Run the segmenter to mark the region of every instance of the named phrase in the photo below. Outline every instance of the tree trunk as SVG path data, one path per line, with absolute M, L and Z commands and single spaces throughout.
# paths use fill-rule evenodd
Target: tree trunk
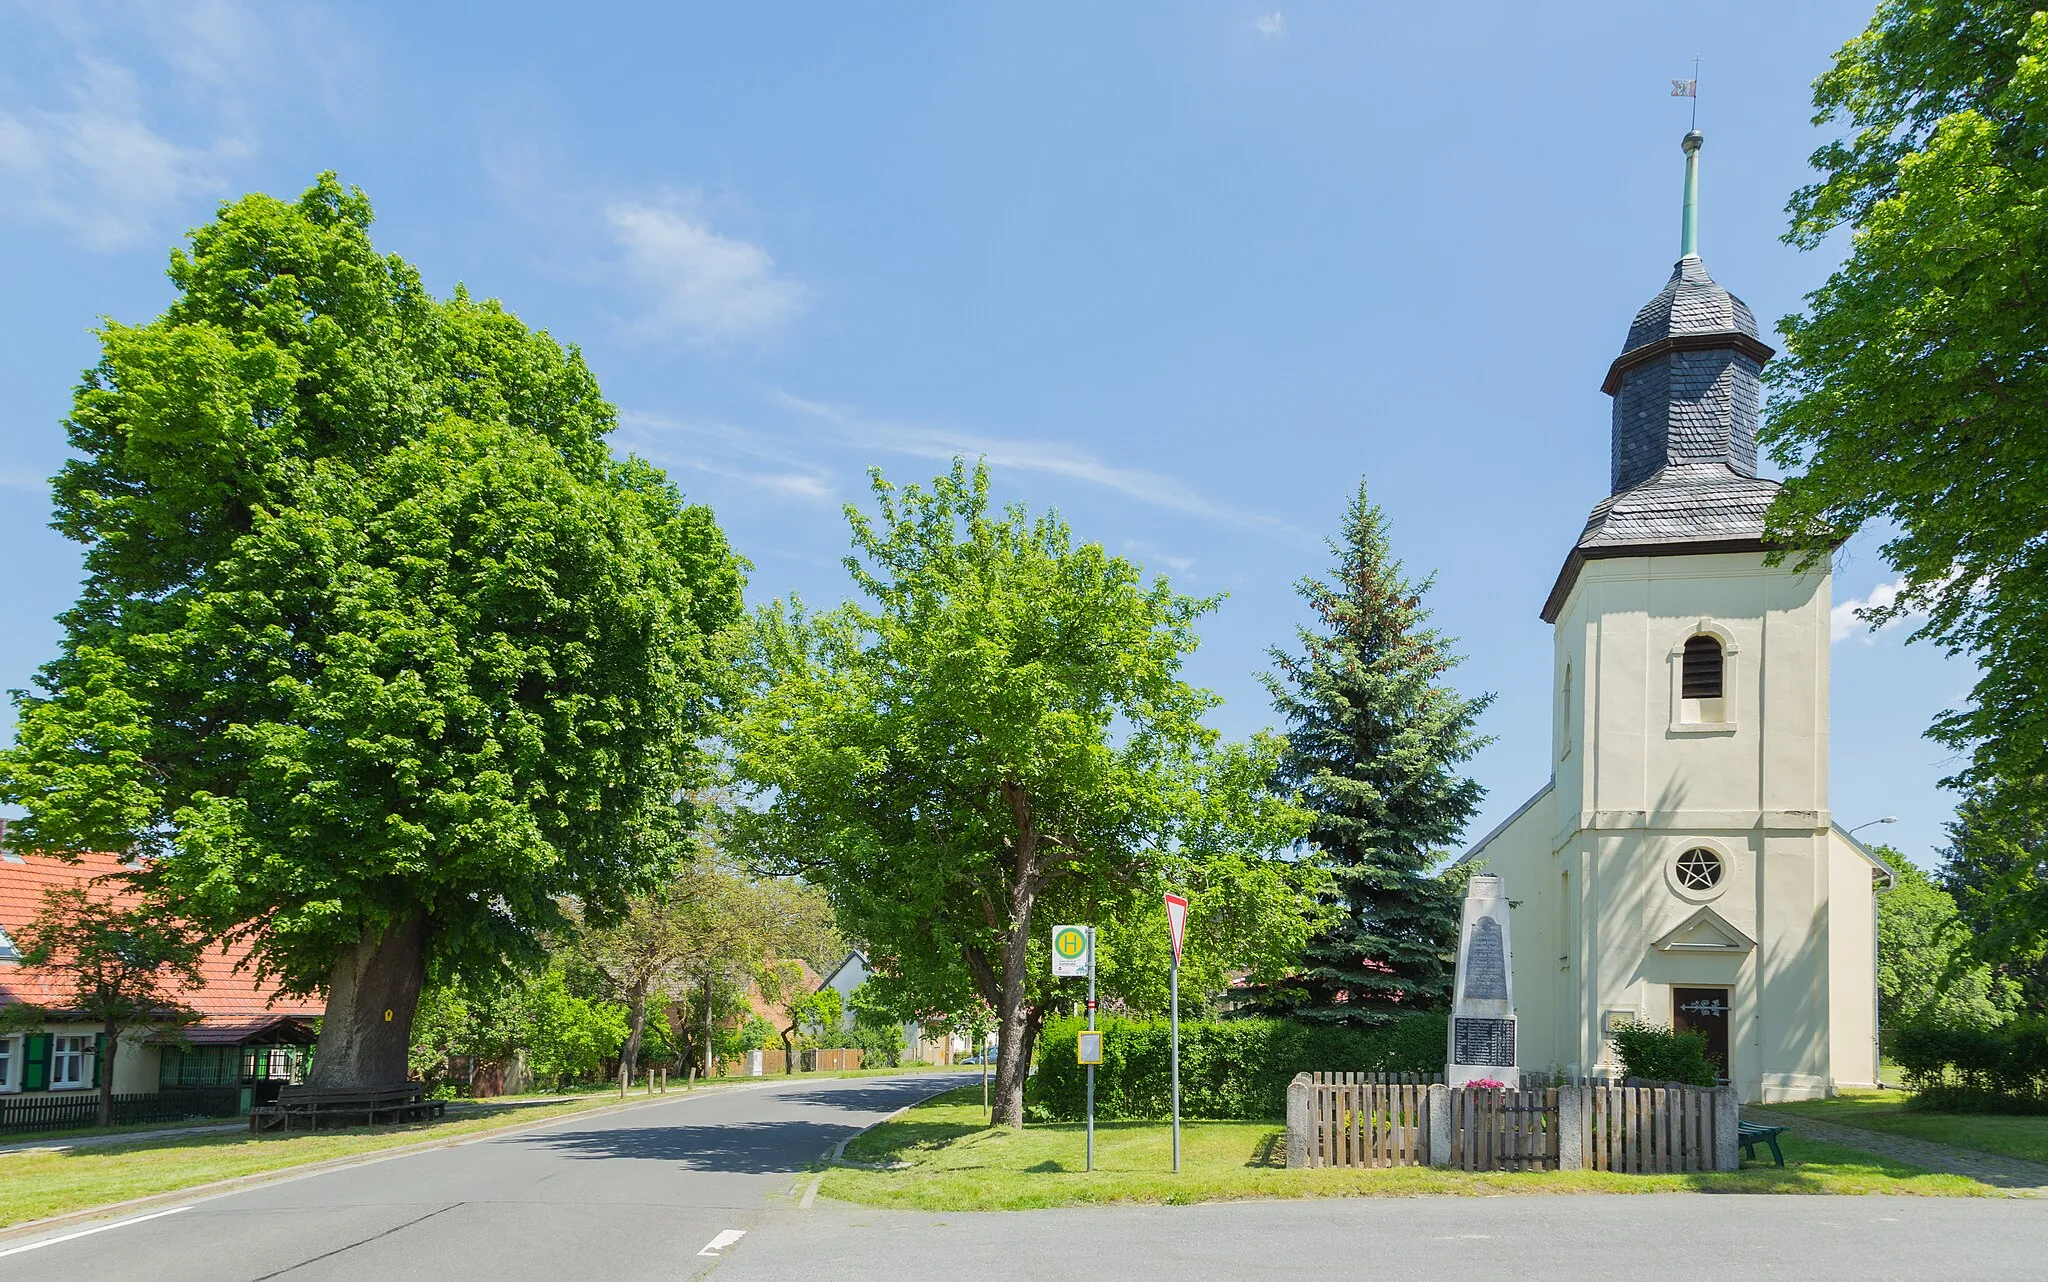
M 102 1045 L 97 1066 L 99 1075 L 98 1126 L 108 1127 L 113 1124 L 112 1108 L 114 1075 L 117 1056 L 119 1027 L 111 1020 L 105 1024 L 102 1037 Z
M 1017 1128 L 1023 1126 L 1023 1099 L 1029 1064 L 1027 1056 L 1040 1013 L 1027 1001 L 1028 949 L 1033 911 L 1040 886 L 1039 837 L 1028 798 L 1021 785 L 1006 780 L 1001 789 L 1018 830 L 1014 845 L 1015 867 L 1010 906 L 1011 930 L 1005 945 L 998 1005 L 999 1057 L 995 1087 L 994 1124 Z
M 427 915 L 417 908 L 409 918 L 378 935 L 367 935 L 337 961 L 332 973 L 328 1001 L 307 1085 L 320 1089 L 360 1089 L 399 1086 L 408 1080 L 410 1036 L 425 972 Z
M 707 976 L 704 982 L 705 1011 L 704 1076 L 708 1082 L 714 1075 L 714 1047 L 713 980 Z
M 643 980 L 636 984 L 629 994 L 629 1009 L 630 1015 L 629 1034 L 621 1055 L 621 1071 L 629 1081 L 637 1075 L 638 1056 L 644 1035 L 648 984 Z
M 789 1029 L 779 1033 L 785 1054 L 785 1075 L 795 1072 L 792 1036 L 794 1025 Z
M 664 1000 L 662 1015 L 675 1050 L 675 1061 L 676 1071 L 695 1075 L 695 1041 L 688 1026 L 688 1015 L 686 1006 L 672 1000 Z

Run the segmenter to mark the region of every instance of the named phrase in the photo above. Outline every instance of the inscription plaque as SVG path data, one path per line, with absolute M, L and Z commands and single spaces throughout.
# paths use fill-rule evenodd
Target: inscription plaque
M 1454 1017 L 1453 1022 L 1453 1062 L 1458 1064 L 1513 1068 L 1516 1063 L 1516 1021 L 1512 1018 Z
M 1469 1000 L 1508 1000 L 1505 952 L 1501 928 L 1498 922 L 1489 916 L 1480 918 L 1475 924 L 1467 951 L 1464 996 Z

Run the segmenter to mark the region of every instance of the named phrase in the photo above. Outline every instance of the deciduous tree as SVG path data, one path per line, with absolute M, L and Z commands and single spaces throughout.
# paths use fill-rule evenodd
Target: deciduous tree
M 615 417 L 581 358 L 489 301 L 430 298 L 409 264 L 373 250 L 369 202 L 328 175 L 294 204 L 254 195 L 227 205 L 171 259 L 176 298 L 155 322 L 102 328 L 102 358 L 78 388 L 68 426 L 75 456 L 55 481 L 58 528 L 84 545 L 87 580 L 35 694 L 21 698 L 17 745 L 0 758 L 0 797 L 28 808 L 15 844 L 53 852 L 140 847 L 153 854 L 153 890 L 196 926 L 251 943 L 257 963 L 295 993 L 326 989 L 328 1007 L 312 1072 L 316 1086 L 379 1085 L 404 1078 L 415 1001 L 427 975 L 475 974 L 538 956 L 541 932 L 561 927 L 560 896 L 601 917 L 661 880 L 693 822 L 683 791 L 701 781 L 703 712 L 715 673 L 708 641 L 738 613 L 740 568 L 706 509 L 687 506 L 655 468 L 610 457 L 604 439 Z
M 1846 256 L 1798 315 L 1780 323 L 1787 352 L 1770 367 L 1776 395 L 1761 439 L 1790 476 L 1769 517 L 1771 535 L 1817 559 L 1853 531 L 1874 523 L 1890 532 L 1882 553 L 1903 576 L 1897 597 L 1862 612 L 1874 624 L 1918 616 L 1917 636 L 1974 660 L 1980 675 L 1966 703 L 1937 719 L 1930 734 L 1963 758 L 1953 782 L 1969 790 L 1986 844 L 2013 846 L 2048 821 L 2048 508 L 2048 285 L 2038 267 L 2048 249 L 2048 13 L 2016 0 L 1883 0 L 1866 31 L 1844 46 L 1814 86 L 1815 121 L 1844 131 L 1812 156 L 1818 179 L 1792 198 L 1789 240 L 1804 247 L 1839 246 Z M 1995 898 L 1999 926 L 1978 936 L 1988 946 L 2037 949 L 2048 936 L 2048 883 L 2034 863 L 2015 870 Z
M 855 552 L 845 562 L 864 600 L 820 616 L 780 603 L 757 615 L 753 695 L 731 728 L 736 774 L 756 806 L 733 818 L 743 850 L 825 889 L 842 925 L 919 1008 L 962 1009 L 961 996 L 974 993 L 997 1010 L 1002 1052 L 995 1117 L 1021 1126 L 1024 1076 L 1047 1006 L 1073 991 L 1049 976 L 1049 943 L 1033 948 L 1034 929 L 1058 920 L 1112 922 L 1156 903 L 1161 888 L 1192 884 L 1291 909 L 1231 914 L 1218 897 L 1199 909 L 1237 962 L 1255 962 L 1299 942 L 1292 867 L 1267 857 L 1299 833 L 1285 800 L 1265 796 L 1260 747 L 1215 752 L 1215 735 L 1200 721 L 1215 699 L 1181 680 L 1181 661 L 1196 643 L 1194 623 L 1214 603 L 1185 597 L 1094 544 L 1077 544 L 1056 516 L 990 511 L 987 470 L 957 463 L 928 490 L 873 481 L 878 517 L 848 508 Z
M 1896 871 L 1898 882 L 1878 898 L 1878 981 L 1880 1026 L 1889 1029 L 1922 1022 L 1952 1027 L 1989 1027 L 2005 1022 L 2015 1013 L 2019 997 L 2015 986 L 1970 956 L 1972 937 L 1951 896 L 1896 850 L 1880 847 L 1879 852 Z
M 54 971 L 68 991 L 60 1010 L 100 1025 L 98 1122 L 102 1126 L 111 1125 L 115 1071 L 123 1039 L 139 1029 L 175 1028 L 197 1017 L 180 999 L 179 988 L 200 985 L 201 942 L 190 928 L 109 887 L 75 885 L 46 888 L 38 915 L 16 932 L 22 964 Z

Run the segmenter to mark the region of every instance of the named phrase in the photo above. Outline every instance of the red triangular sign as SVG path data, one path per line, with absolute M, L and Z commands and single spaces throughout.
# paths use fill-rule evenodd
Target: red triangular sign
M 1168 892 L 1164 896 L 1174 963 L 1178 965 L 1181 960 L 1188 907 L 1188 900 Z

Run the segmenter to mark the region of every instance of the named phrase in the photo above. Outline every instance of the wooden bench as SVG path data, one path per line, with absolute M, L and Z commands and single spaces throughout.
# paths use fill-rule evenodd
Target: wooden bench
M 252 1108 L 249 1117 L 252 1135 L 271 1131 L 316 1130 L 334 1126 L 369 1125 L 421 1121 L 444 1116 L 445 1101 L 425 1099 L 421 1083 L 406 1083 L 390 1087 L 322 1089 L 288 1086 L 282 1089 L 275 1104 Z
M 1789 1129 L 1781 1125 L 1770 1125 L 1744 1120 L 1739 1122 L 1739 1143 L 1745 1158 L 1755 1159 L 1755 1147 L 1760 1143 L 1768 1145 L 1776 1166 L 1781 1167 L 1785 1165 L 1777 1138 Z

